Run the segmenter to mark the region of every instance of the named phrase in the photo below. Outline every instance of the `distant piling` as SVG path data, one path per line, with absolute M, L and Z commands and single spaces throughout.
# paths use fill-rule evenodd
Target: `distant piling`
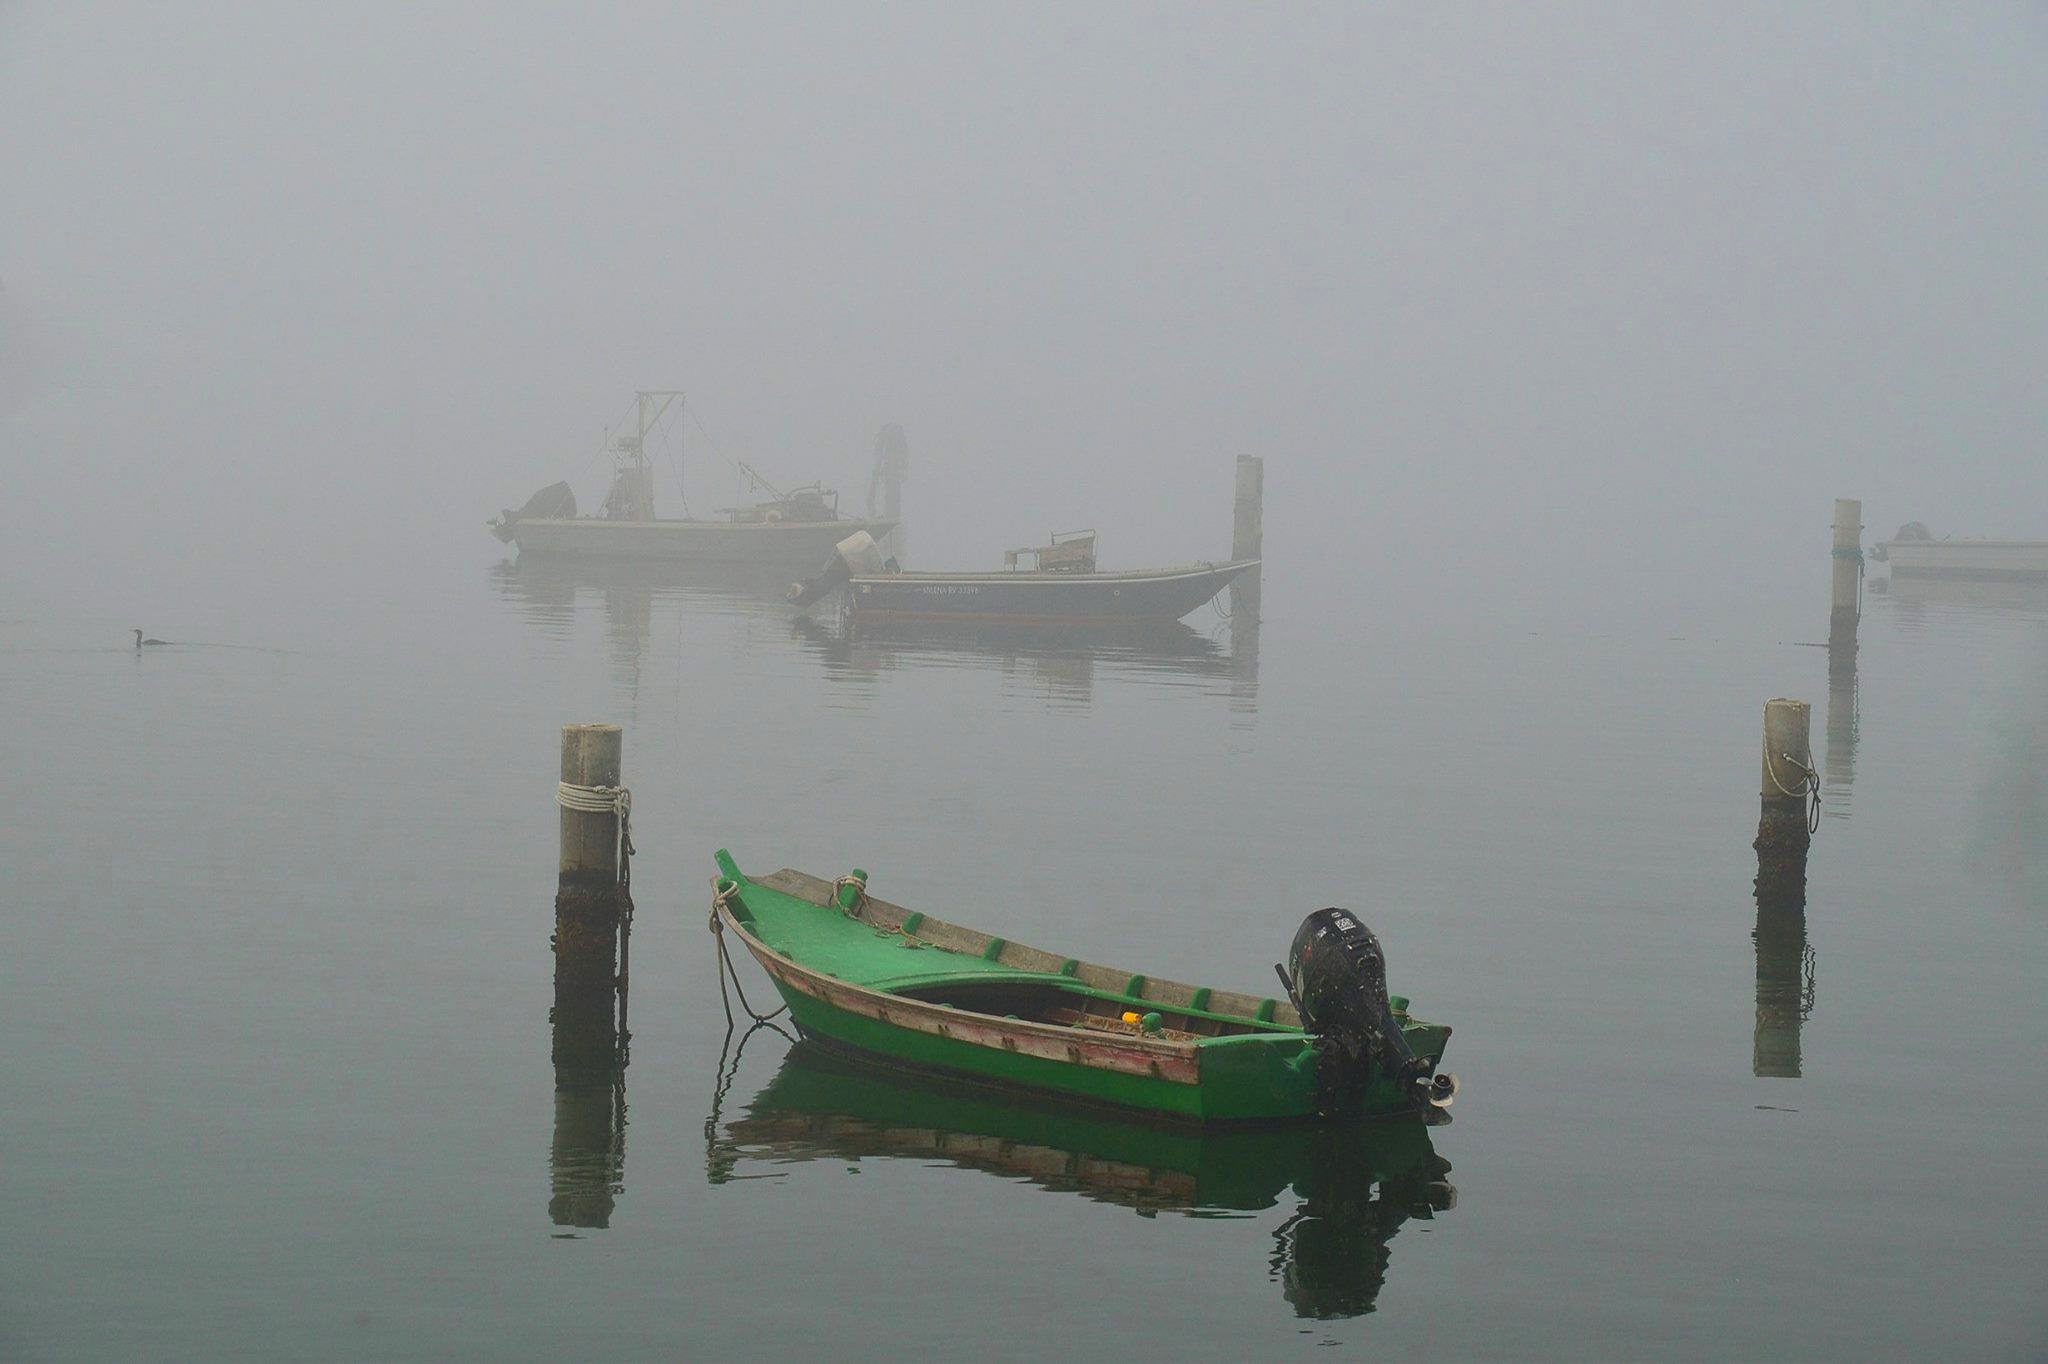
M 871 480 L 869 501 L 871 514 L 876 510 L 875 492 L 880 491 L 879 513 L 883 518 L 895 523 L 890 531 L 881 540 L 885 553 L 898 559 L 899 564 L 907 561 L 907 532 L 902 523 L 901 489 L 908 476 L 909 451 L 903 426 L 889 422 L 880 428 L 875 446 L 875 466 Z
M 1263 566 L 1252 569 L 1233 580 L 1229 589 L 1232 661 L 1241 688 L 1256 693 Z M 1261 558 L 1263 534 L 1263 457 L 1239 455 L 1236 462 L 1231 559 Z
M 552 1052 L 555 1074 L 555 1113 L 551 1160 L 550 1219 L 559 1226 L 606 1227 L 622 1184 L 625 1113 L 624 1078 L 629 1042 L 626 1011 L 632 905 L 630 890 L 630 798 L 621 784 L 623 735 L 616 724 L 565 725 L 561 737 L 558 887 L 555 908 Z
M 1261 557 L 1262 550 L 1263 504 L 1263 457 L 1239 455 L 1236 462 L 1236 480 L 1234 505 L 1232 558 L 1236 560 Z
M 1758 856 L 1758 887 L 1760 899 L 1767 893 L 1777 900 L 1794 890 L 1803 906 L 1806 860 L 1811 837 L 1810 801 L 1818 787 L 1810 750 L 1810 706 L 1804 701 L 1780 698 L 1765 702 L 1760 789 L 1760 820 L 1754 846 Z
M 1837 499 L 1834 504 L 1829 647 L 1831 670 L 1854 667 L 1864 562 L 1861 547 L 1861 501 L 1854 499 Z

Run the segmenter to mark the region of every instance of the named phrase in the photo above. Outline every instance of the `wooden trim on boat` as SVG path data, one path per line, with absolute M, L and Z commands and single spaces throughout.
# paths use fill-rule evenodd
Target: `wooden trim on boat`
M 957 925 L 868 895 L 854 917 L 877 928 L 897 932 L 944 949 L 989 960 L 1022 971 L 1064 975 L 1094 989 L 1176 1011 L 1225 1016 L 1268 1025 L 1272 1031 L 1299 1031 L 1303 1023 L 1288 1000 L 1197 986 L 1080 961 Z M 750 881 L 807 903 L 835 909 L 833 882 L 788 868 Z M 988 956 L 991 945 L 997 945 L 994 956 Z
M 1061 1063 L 1190 1085 L 1200 1083 L 1200 1061 L 1196 1042 L 1136 1035 L 1114 1035 L 1020 1019 L 998 1018 L 849 983 L 800 964 L 755 937 L 733 912 L 722 903 L 716 910 L 722 923 L 737 935 L 757 961 L 777 983 L 844 1012 L 867 1017 L 899 1029 Z M 761 877 L 759 883 L 787 894 L 792 892 Z

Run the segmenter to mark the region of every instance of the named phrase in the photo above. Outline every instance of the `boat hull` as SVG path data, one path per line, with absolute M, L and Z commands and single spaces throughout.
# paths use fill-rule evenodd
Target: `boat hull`
M 2048 581 L 2048 542 L 1977 540 L 1894 540 L 1882 546 L 1894 578 L 1949 578 L 1979 580 Z
M 913 936 L 906 922 L 949 943 L 932 956 L 902 957 L 902 970 L 942 973 L 928 978 L 970 988 L 1030 985 L 1085 990 L 1089 981 L 1108 982 L 1122 973 L 1068 961 L 1061 970 L 1022 969 L 1051 959 L 1051 955 L 867 901 L 885 912 L 872 919 L 849 920 L 828 900 L 830 883 L 804 884 L 800 874 L 781 872 L 763 882 L 749 882 L 715 909 L 718 928 L 741 941 L 774 983 L 801 1035 L 820 1046 L 897 1069 L 1041 1094 L 1150 1121 L 1197 1125 L 1283 1123 L 1321 1119 L 1317 1042 L 1297 1026 L 1279 1022 L 1280 1002 L 1228 996 L 1242 1017 L 1270 1020 L 1261 1029 L 1191 1041 L 1137 1031 L 1109 1032 L 977 1010 L 911 992 L 928 977 L 894 977 L 888 986 L 858 983 L 810 966 L 762 939 L 756 915 L 785 916 L 784 902 L 800 889 L 807 913 L 829 917 L 783 924 L 800 950 L 853 924 L 860 950 L 870 960 L 908 946 L 938 945 Z M 1219 993 L 1129 974 L 1117 982 L 1119 1008 L 1200 1010 Z M 1354 1116 L 1415 1116 L 1418 1097 L 1383 1075 L 1351 1098 Z M 1447 1045 L 1449 1028 L 1405 1019 L 1402 1030 L 1411 1051 L 1433 1066 Z M 777 902 L 748 910 L 745 897 L 759 885 Z
M 1257 559 L 1165 570 L 1119 573 L 1006 572 L 994 573 L 911 573 L 855 577 L 850 580 L 850 602 L 855 623 L 930 621 L 1033 623 L 1062 622 L 1104 623 L 1139 620 L 1178 620 L 1212 598 L 1234 578 L 1257 565 Z
M 629 521 L 594 518 L 535 518 L 515 521 L 501 531 L 502 537 L 517 545 L 521 555 L 639 559 L 643 560 L 777 565 L 794 573 L 806 572 L 831 555 L 839 541 L 861 530 L 880 540 L 888 535 L 895 522 L 849 518 L 818 522 L 732 522 L 681 520 Z

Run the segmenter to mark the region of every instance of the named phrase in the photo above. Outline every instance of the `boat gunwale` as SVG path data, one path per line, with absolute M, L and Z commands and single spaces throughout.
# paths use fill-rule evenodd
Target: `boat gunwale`
M 1066 979 L 1102 992 L 1104 997 L 1160 1007 L 1168 1011 L 1250 1025 L 1257 1035 L 1308 1035 L 1290 1000 L 1198 986 L 1067 957 L 960 925 L 865 894 L 854 918 L 875 928 L 896 932 L 939 948 L 972 957 L 983 957 L 992 943 L 1002 943 L 992 961 L 1023 973 Z M 750 882 L 806 903 L 844 913 L 834 902 L 834 883 L 794 869 L 786 868 L 764 876 L 743 878 L 742 885 Z M 1137 993 L 1115 987 L 1139 982 Z M 914 916 L 918 922 L 908 931 L 903 925 Z M 1270 1004 L 1270 1018 L 1258 1016 Z
M 1081 1033 L 1071 1026 L 990 1015 L 891 993 L 846 980 L 805 965 L 753 935 L 729 908 L 721 904 L 716 911 L 779 986 L 785 984 L 829 1007 L 850 1011 L 846 997 L 867 1006 L 867 1016 L 884 1025 L 996 1051 L 1022 1051 L 1016 1045 L 994 1046 L 974 1038 L 954 1035 L 958 1027 L 1016 1038 L 1034 1038 L 1041 1051 L 1024 1053 L 1038 1059 L 1137 1077 L 1148 1077 L 1197 1090 L 1201 1088 L 1199 1044 L 1146 1035 Z
M 850 576 L 850 584 L 957 583 L 998 584 L 1039 583 L 1080 585 L 1105 582 L 1167 582 L 1225 573 L 1238 573 L 1262 564 L 1261 557 L 1227 561 L 1210 561 L 1152 569 L 1069 572 L 1046 570 L 912 570 L 889 574 L 867 574 Z
M 623 530 L 656 530 L 669 531 L 678 529 L 762 532 L 813 531 L 828 528 L 847 528 L 849 534 L 864 530 L 872 534 L 879 528 L 885 533 L 899 523 L 891 519 L 839 518 L 828 521 L 733 521 L 693 518 L 658 518 L 651 520 L 630 520 L 592 516 L 569 518 L 518 518 L 506 527 L 515 531 L 523 527 L 549 528 L 568 527 L 608 527 Z

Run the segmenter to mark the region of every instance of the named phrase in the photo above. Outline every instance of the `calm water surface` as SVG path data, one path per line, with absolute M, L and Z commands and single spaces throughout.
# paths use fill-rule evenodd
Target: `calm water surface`
M 0 614 L 4 873 L 0 1353 L 12 1358 L 866 1357 L 1151 1359 L 1422 1351 L 1440 1358 L 2018 1356 L 2043 1352 L 2048 1029 L 2039 1003 L 2048 877 L 2048 594 L 1906 591 L 1870 598 L 1857 674 L 1832 678 L 1812 628 L 1387 624 L 1365 607 L 1311 613 L 1271 580 L 1257 658 L 1214 614 L 1115 648 L 1016 638 L 856 640 L 788 617 L 759 582 L 670 583 L 506 565 L 430 575 L 312 611 L 218 610 L 154 632 L 193 643 L 135 654 L 122 616 L 57 616 L 15 597 Z M 1446 1063 L 1465 1082 L 1453 1125 L 1356 1136 L 1170 1137 L 847 1072 L 762 1031 L 728 1046 L 704 915 L 716 846 L 752 869 L 871 870 L 877 894 L 1060 951 L 1221 986 L 1262 989 L 1303 913 L 1345 903 L 1382 934 L 1397 989 L 1457 1030 Z M 621 1079 L 555 1066 L 550 1020 L 557 726 L 597 718 L 624 723 L 638 837 L 630 1058 Z M 1759 705 L 1779 693 L 1811 698 L 1828 785 L 1805 922 L 1759 921 L 1751 889 Z

